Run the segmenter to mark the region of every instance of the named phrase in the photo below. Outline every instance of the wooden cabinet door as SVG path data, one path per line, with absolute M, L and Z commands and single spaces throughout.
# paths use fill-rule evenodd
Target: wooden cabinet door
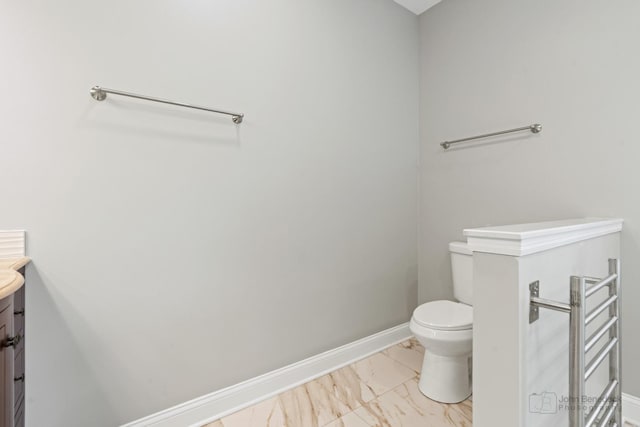
M 13 347 L 5 347 L 5 343 L 13 332 L 13 312 L 12 295 L 0 301 L 0 329 L 0 420 L 3 426 L 13 426 L 14 418 L 14 383 L 13 379 L 14 363 L 14 354 Z

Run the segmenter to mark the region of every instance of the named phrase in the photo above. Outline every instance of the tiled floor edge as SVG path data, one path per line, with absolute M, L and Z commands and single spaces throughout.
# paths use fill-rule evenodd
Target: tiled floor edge
M 424 350 L 419 343 L 409 339 L 331 373 L 280 394 L 265 401 L 214 421 L 200 427 L 306 427 L 310 426 L 325 427 L 404 427 L 421 425 L 435 427 L 472 427 L 472 403 L 470 399 L 454 404 L 441 403 L 427 398 L 419 389 L 419 373 L 385 354 L 389 349 L 395 349 L 395 354 L 405 361 L 411 359 L 409 365 L 416 366 L 416 357 L 424 355 Z
M 382 353 L 399 363 L 413 370 L 417 373 L 421 370 L 424 358 L 424 350 L 415 337 L 412 337 L 408 342 L 409 346 L 405 347 L 402 342 L 395 345 L 396 346 L 391 346 L 382 351 Z M 396 353 L 393 351 L 396 347 L 400 347 L 404 353 L 404 357 L 400 357 L 401 355 Z M 415 360 L 411 361 L 407 360 L 407 356 L 410 352 Z
M 274 396 L 282 392 L 307 382 L 413 337 L 407 323 L 394 327 L 279 369 L 220 390 L 123 425 L 122 427 L 140 427 L 144 426 L 163 427 L 196 427 L 215 420 Z

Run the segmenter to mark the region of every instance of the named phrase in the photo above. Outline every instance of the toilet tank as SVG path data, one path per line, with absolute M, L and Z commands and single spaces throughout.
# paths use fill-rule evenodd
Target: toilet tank
M 451 242 L 449 245 L 451 260 L 453 285 L 454 291 L 454 296 L 458 301 L 472 306 L 472 287 L 473 267 L 472 252 L 469 248 L 466 242 Z

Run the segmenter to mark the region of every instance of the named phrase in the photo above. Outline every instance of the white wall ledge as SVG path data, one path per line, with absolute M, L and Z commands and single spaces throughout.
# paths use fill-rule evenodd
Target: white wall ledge
M 544 251 L 577 242 L 621 231 L 623 220 L 616 218 L 580 218 L 555 221 L 465 229 L 464 232 L 470 249 L 474 252 L 479 252 L 515 256 L 522 256 Z

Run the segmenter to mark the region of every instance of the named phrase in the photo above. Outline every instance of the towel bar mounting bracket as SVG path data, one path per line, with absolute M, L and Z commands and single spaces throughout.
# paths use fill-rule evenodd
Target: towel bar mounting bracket
M 95 87 L 91 88 L 90 93 L 90 94 L 94 99 L 98 101 L 102 101 L 106 99 L 107 95 L 106 92 L 99 87 Z
M 531 324 L 539 319 L 539 307 L 532 302 L 530 302 L 529 315 L 529 323 Z M 539 281 L 535 281 L 529 284 L 530 296 L 530 300 L 534 297 L 539 297 Z
M 534 281 L 529 284 L 530 301 L 529 308 L 529 324 L 533 323 L 539 319 L 539 309 L 540 307 L 562 312 L 569 313 L 571 312 L 571 305 L 564 303 L 541 298 L 539 297 L 540 287 L 539 281 Z

